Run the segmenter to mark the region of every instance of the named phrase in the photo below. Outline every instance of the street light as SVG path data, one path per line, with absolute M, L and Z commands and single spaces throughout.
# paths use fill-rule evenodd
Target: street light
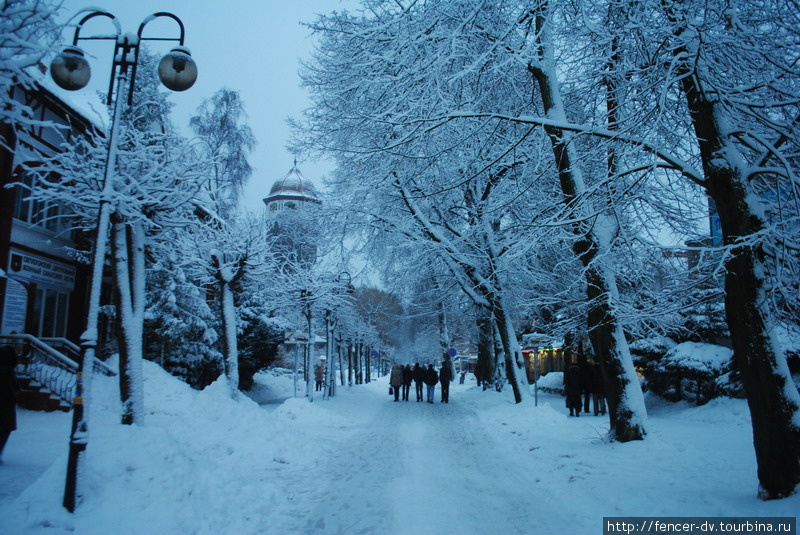
M 306 382 L 306 397 L 313 402 L 313 393 L 311 389 L 311 382 L 312 380 L 310 368 L 313 362 L 312 354 L 314 346 L 314 337 L 312 325 L 312 292 L 307 289 L 301 289 L 300 292 L 301 303 L 303 308 L 303 314 L 306 320 L 306 327 L 307 337 L 304 355 L 304 378 Z
M 180 46 L 174 48 L 161 59 L 158 68 L 159 79 L 168 89 L 180 92 L 191 88 L 197 77 L 197 68 L 188 48 L 184 47 L 184 25 L 177 16 L 167 12 L 159 12 L 145 18 L 139 27 L 138 33 L 134 35 L 129 33 L 123 34 L 118 19 L 108 12 L 97 10 L 88 14 L 77 24 L 72 46 L 68 46 L 51 61 L 50 71 L 52 78 L 59 87 L 71 91 L 81 89 L 87 85 L 91 76 L 91 68 L 82 51 L 77 45 L 80 40 L 115 40 L 115 49 L 107 103 L 111 105 L 112 99 L 115 73 L 118 69 L 118 91 L 122 92 L 119 82 L 119 78 L 124 76 L 127 80 L 128 69 L 131 68 L 131 81 L 128 94 L 128 105 L 132 104 L 132 100 L 141 42 L 146 40 L 169 41 L 178 41 Z M 158 17 L 168 17 L 177 22 L 180 28 L 180 36 L 176 38 L 142 37 L 145 26 Z M 116 29 L 115 36 L 80 37 L 80 31 L 86 22 L 97 16 L 103 16 L 111 19 Z
M 146 40 L 175 41 L 180 45 L 164 56 L 159 65 L 159 77 L 164 85 L 175 92 L 191 88 L 197 78 L 197 66 L 184 45 L 184 25 L 178 17 L 168 12 L 159 12 L 146 17 L 140 25 L 137 34 L 123 33 L 118 19 L 107 11 L 93 10 L 83 17 L 76 27 L 72 43 L 53 59 L 50 68 L 52 78 L 58 86 L 69 91 L 81 89 L 87 85 L 91 76 L 90 66 L 78 44 L 82 40 L 110 40 L 115 42 L 115 46 L 107 102 L 110 106 L 113 100 L 115 78 L 117 92 L 108 140 L 106 165 L 99 204 L 86 330 L 81 337 L 81 354 L 73 403 L 73 417 L 63 506 L 72 513 L 81 497 L 77 491 L 77 478 L 88 441 L 88 412 L 85 406 L 90 390 L 98 334 L 97 330 L 103 270 L 114 189 L 114 177 L 119 126 L 118 121 L 122 111 L 124 94 L 127 88 L 127 103 L 131 106 L 141 43 Z M 144 29 L 149 22 L 161 17 L 171 18 L 179 25 L 179 37 L 142 37 Z M 108 17 L 115 27 L 115 34 L 84 37 L 80 35 L 84 24 L 95 17 Z

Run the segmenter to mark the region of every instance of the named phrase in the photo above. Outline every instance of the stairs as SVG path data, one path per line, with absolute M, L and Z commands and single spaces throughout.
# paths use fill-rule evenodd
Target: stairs
M 80 348 L 68 340 L 61 338 L 50 338 L 40 339 L 28 334 L 9 334 L 0 336 L 0 345 L 11 345 L 23 348 L 19 351 L 18 364 L 16 370 L 17 379 L 21 389 L 17 397 L 17 403 L 22 408 L 39 411 L 69 411 L 76 387 L 79 366 L 75 359 L 80 359 Z M 99 373 L 109 376 L 116 375 L 116 372 L 103 362 L 95 360 L 92 373 Z
M 59 410 L 67 413 L 71 409 L 71 405 L 54 394 L 45 386 L 28 375 L 23 373 L 17 375 L 17 381 L 20 387 L 20 391 L 16 393 L 17 405 L 21 408 L 29 410 L 51 412 Z

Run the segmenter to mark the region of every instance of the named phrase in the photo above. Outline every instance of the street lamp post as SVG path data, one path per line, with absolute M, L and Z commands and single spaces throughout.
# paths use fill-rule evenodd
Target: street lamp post
M 313 379 L 313 354 L 314 344 L 312 322 L 312 302 L 311 304 L 312 293 L 309 289 L 301 289 L 301 301 L 303 308 L 303 314 L 306 320 L 306 326 L 307 336 L 305 353 L 304 358 L 304 376 L 306 383 L 306 397 L 313 402 L 313 391 L 311 387 Z
M 146 17 L 140 25 L 137 34 L 123 33 L 118 19 L 107 11 L 93 10 L 84 16 L 76 26 L 72 46 L 66 47 L 51 63 L 50 70 L 53 81 L 62 88 L 70 91 L 85 88 L 91 76 L 91 70 L 82 50 L 77 45 L 80 40 L 113 40 L 115 45 L 108 95 L 108 104 L 114 103 L 103 184 L 99 202 L 86 329 L 81 338 L 81 356 L 78 369 L 75 396 L 73 400 L 73 416 L 63 506 L 72 513 L 82 497 L 78 491 L 78 479 L 88 441 L 88 403 L 98 335 L 97 329 L 103 272 L 114 191 L 119 121 L 123 107 L 124 95 L 127 89 L 127 104 L 131 105 L 141 42 L 146 40 L 177 41 L 180 45 L 163 57 L 158 67 L 159 77 L 164 85 L 174 91 L 182 91 L 191 87 L 197 78 L 197 68 L 184 44 L 184 27 L 180 19 L 171 13 L 159 12 Z M 172 18 L 180 27 L 179 37 L 142 37 L 144 29 L 149 22 L 160 17 Z M 80 35 L 84 24 L 95 17 L 108 17 L 116 29 L 116 34 L 86 37 Z M 116 80 L 116 101 L 113 96 Z

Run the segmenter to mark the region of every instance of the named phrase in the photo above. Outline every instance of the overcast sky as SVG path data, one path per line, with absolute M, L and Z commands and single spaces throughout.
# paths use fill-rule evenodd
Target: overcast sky
M 289 136 L 287 117 L 298 117 L 309 104 L 306 91 L 299 86 L 299 59 L 309 57 L 314 44 L 309 31 L 300 22 L 312 22 L 317 14 L 357 7 L 358 0 L 108 0 L 89 2 L 82 0 L 65 0 L 63 14 L 67 19 L 84 7 L 102 8 L 112 13 L 120 20 L 123 32 L 136 33 L 146 15 L 161 11 L 171 12 L 183 21 L 186 33 L 185 45 L 189 47 L 198 66 L 198 81 L 189 91 L 171 94 L 174 104 L 173 122 L 188 134 L 188 120 L 201 102 L 223 86 L 239 91 L 248 112 L 248 122 L 259 144 L 250 158 L 254 173 L 245 191 L 244 208 L 259 209 L 272 183 L 286 174 L 292 166 L 293 156 L 285 149 Z M 91 88 L 107 91 L 113 45 L 110 41 L 81 41 L 80 46 L 91 56 L 92 86 L 68 98 L 86 101 L 94 99 Z M 178 36 L 178 28 L 174 21 L 163 17 L 148 24 L 143 35 L 154 37 Z M 305 176 L 320 186 L 320 178 L 333 168 L 328 162 L 300 162 L 298 166 Z M 81 32 L 82 36 L 111 33 L 113 26 L 108 19 L 98 17 L 89 21 Z M 160 53 L 166 53 L 174 44 L 151 42 L 147 46 Z M 73 31 L 69 30 L 63 36 L 64 44 L 71 44 Z

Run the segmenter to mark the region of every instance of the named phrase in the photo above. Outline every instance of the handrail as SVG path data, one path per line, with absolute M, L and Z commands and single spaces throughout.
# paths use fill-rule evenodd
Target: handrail
M 80 350 L 79 346 L 75 344 L 67 338 L 59 337 L 41 337 L 40 340 L 46 343 L 54 343 L 62 345 L 67 347 L 75 354 L 80 354 Z
M 22 334 L 14 334 L 0 337 L 9 340 L 27 343 L 29 350 L 28 354 L 23 356 L 17 366 L 23 372 L 31 378 L 45 386 L 51 393 L 66 403 L 71 404 L 72 397 L 75 387 L 76 381 L 77 363 L 30 335 Z
M 65 402 L 71 405 L 76 383 L 78 364 L 73 360 L 41 340 L 29 334 L 7 334 L 0 336 L 0 340 L 3 340 L 26 344 L 29 349 L 29 353 L 21 358 L 18 364 L 22 371 L 40 383 L 47 387 L 50 392 Z M 95 359 L 94 371 L 110 376 L 117 374 L 104 362 Z M 71 351 L 79 348 L 67 340 L 50 338 L 48 341 L 61 343 Z
M 81 350 L 79 346 L 66 338 L 60 337 L 43 337 L 38 339 L 52 346 L 57 345 L 65 347 L 69 349 L 71 354 L 76 358 L 70 359 L 76 362 L 80 358 Z M 113 369 L 104 362 L 98 359 L 95 359 L 95 370 L 100 372 L 107 376 L 113 376 L 117 374 Z
M 78 365 L 76 362 L 30 334 L 9 334 L 7 335 L 3 335 L 4 338 L 23 340 L 32 346 L 42 351 L 60 363 L 68 369 L 77 373 Z

